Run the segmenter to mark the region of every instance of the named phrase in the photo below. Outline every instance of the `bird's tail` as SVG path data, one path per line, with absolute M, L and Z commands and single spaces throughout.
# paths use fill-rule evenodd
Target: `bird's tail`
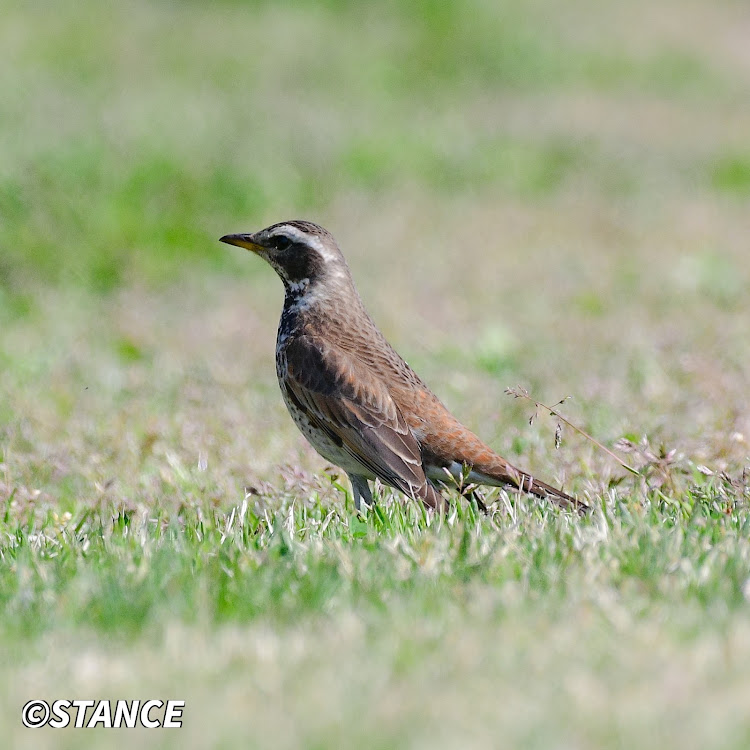
M 573 509 L 580 513 L 584 513 L 591 509 L 589 506 L 576 498 L 523 472 L 519 472 L 522 477 L 522 488 L 531 493 L 539 497 L 548 498 L 562 507 Z
M 585 513 L 591 507 L 574 497 L 558 489 L 535 478 L 526 472 L 518 469 L 498 456 L 499 460 L 494 462 L 491 466 L 473 466 L 470 479 L 479 483 L 500 486 L 511 486 L 539 497 L 549 499 L 562 507 L 575 510 L 580 513 Z

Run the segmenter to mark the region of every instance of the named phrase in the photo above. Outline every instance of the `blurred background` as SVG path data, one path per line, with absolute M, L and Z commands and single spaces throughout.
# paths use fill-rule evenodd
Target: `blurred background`
M 272 270 L 246 252 L 220 244 L 217 237 L 295 217 L 319 222 L 337 237 L 371 314 L 394 345 L 464 422 L 505 455 L 544 478 L 595 497 L 623 472 L 614 462 L 566 431 L 560 451 L 553 450 L 554 422 L 528 423 L 529 407 L 503 393 L 519 383 L 550 404 L 570 395 L 566 413 L 608 445 L 622 437 L 675 451 L 675 460 L 737 475 L 747 461 L 750 419 L 750 12 L 744 0 L 581 0 L 358 2 L 94 1 L 3 0 L 0 17 L 0 498 L 20 512 L 31 504 L 64 512 L 106 501 L 141 508 L 206 500 L 225 508 L 240 501 L 248 485 L 263 493 L 311 488 L 335 504 L 344 502 L 286 413 L 276 385 L 272 355 L 283 290 Z
M 167 440 L 189 465 L 202 453 L 228 467 L 230 433 L 240 442 L 232 480 L 270 479 L 279 461 L 320 467 L 291 425 L 276 394 L 272 356 L 282 289 L 271 271 L 256 259 L 216 241 L 223 233 L 253 230 L 290 217 L 323 223 L 339 239 L 372 315 L 395 345 L 462 418 L 500 449 L 565 478 L 564 462 L 546 463 L 550 437 L 524 427 L 526 408 L 502 395 L 506 386 L 522 383 L 543 401 L 572 396 L 571 412 L 605 440 L 648 434 L 704 459 L 740 459 L 748 450 L 735 437 L 749 432 L 747 407 L 750 255 L 750 16 L 744 2 L 544 2 L 333 2 L 62 2 L 52 14 L 43 3 L 11 0 L 0 9 L 0 324 L 2 328 L 1 426 L 19 458 L 34 446 L 53 444 L 63 468 L 34 483 L 58 499 L 66 482 L 78 493 L 93 477 L 85 440 L 100 442 L 106 430 L 135 469 Z

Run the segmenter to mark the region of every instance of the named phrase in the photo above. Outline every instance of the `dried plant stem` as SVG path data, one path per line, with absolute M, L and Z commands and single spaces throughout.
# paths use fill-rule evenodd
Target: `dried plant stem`
M 567 397 L 558 402 L 552 407 L 549 406 L 531 397 L 527 390 L 519 386 L 516 388 L 506 388 L 505 392 L 515 398 L 522 398 L 527 400 L 534 404 L 537 409 L 544 409 L 605 452 L 619 463 L 623 468 L 639 477 L 641 473 L 635 468 L 622 461 L 616 454 L 582 429 L 578 427 L 557 411 L 556 407 L 563 403 L 567 400 Z M 556 445 L 559 441 L 559 433 L 556 433 Z

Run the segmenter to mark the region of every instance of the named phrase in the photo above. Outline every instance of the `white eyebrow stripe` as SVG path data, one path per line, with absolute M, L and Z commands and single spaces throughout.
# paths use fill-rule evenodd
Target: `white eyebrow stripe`
M 282 235 L 292 240 L 309 246 L 316 250 L 325 261 L 335 260 L 335 256 L 316 235 L 303 231 L 292 225 L 285 224 L 277 228 L 270 236 L 273 237 Z
M 311 237 L 308 233 L 302 231 L 291 225 L 286 224 L 276 227 L 275 230 L 269 235 L 272 237 L 284 236 L 294 241 L 301 242 L 308 242 Z

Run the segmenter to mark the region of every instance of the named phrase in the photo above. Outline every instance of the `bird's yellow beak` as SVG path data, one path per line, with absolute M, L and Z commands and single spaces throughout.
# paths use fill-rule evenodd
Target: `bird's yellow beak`
M 230 234 L 221 237 L 219 241 L 229 244 L 244 248 L 253 252 L 258 253 L 264 252 L 265 248 L 254 241 L 255 234 Z

